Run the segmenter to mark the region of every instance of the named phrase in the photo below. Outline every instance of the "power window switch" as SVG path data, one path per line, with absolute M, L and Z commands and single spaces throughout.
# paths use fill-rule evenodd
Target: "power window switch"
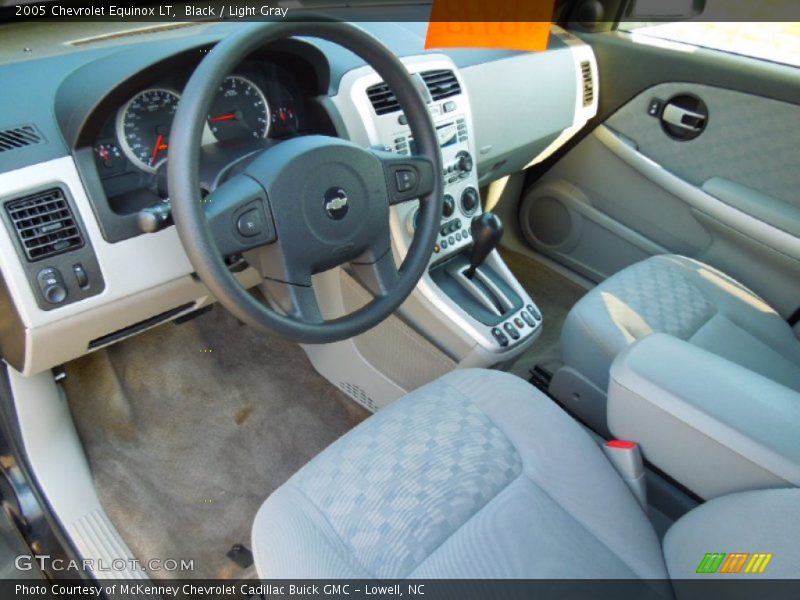
M 492 335 L 501 347 L 505 347 L 509 345 L 509 341 L 507 337 L 500 328 L 494 327 L 491 331 Z
M 504 324 L 503 328 L 508 335 L 514 340 L 518 340 L 520 337 L 520 333 L 511 321 Z
M 648 104 L 647 112 L 649 116 L 656 117 L 660 117 L 663 107 L 663 101 L 654 97 Z

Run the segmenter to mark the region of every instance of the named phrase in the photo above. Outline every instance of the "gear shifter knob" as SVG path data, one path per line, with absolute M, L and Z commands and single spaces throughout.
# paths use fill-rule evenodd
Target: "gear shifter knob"
M 503 233 L 503 225 L 501 220 L 495 213 L 487 212 L 476 216 L 472 219 L 471 226 L 471 231 L 473 242 L 472 250 L 470 260 L 470 266 L 464 274 L 470 278 L 474 275 L 475 269 L 481 265 L 489 254 L 499 243 Z

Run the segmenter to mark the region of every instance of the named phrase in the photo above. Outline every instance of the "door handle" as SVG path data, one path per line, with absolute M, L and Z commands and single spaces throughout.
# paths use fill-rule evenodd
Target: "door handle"
M 692 132 L 699 132 L 703 130 L 707 118 L 706 115 L 683 108 L 675 104 L 668 103 L 664 108 L 661 118 L 664 122 L 672 126 Z

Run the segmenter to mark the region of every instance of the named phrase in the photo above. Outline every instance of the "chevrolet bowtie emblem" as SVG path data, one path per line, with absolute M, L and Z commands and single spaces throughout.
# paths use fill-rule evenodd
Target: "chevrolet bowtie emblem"
M 349 208 L 348 203 L 348 198 L 346 192 L 341 188 L 331 188 L 325 193 L 324 200 L 324 208 L 327 214 L 331 219 L 338 220 L 342 219 L 347 213 Z

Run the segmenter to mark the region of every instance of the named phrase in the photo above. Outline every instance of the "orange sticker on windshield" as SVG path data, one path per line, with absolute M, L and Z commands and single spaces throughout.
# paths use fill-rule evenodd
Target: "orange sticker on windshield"
M 424 48 L 489 48 L 528 51 L 539 51 L 547 49 L 555 0 L 504 0 L 500 2 L 486 2 L 482 0 L 434 0 Z

